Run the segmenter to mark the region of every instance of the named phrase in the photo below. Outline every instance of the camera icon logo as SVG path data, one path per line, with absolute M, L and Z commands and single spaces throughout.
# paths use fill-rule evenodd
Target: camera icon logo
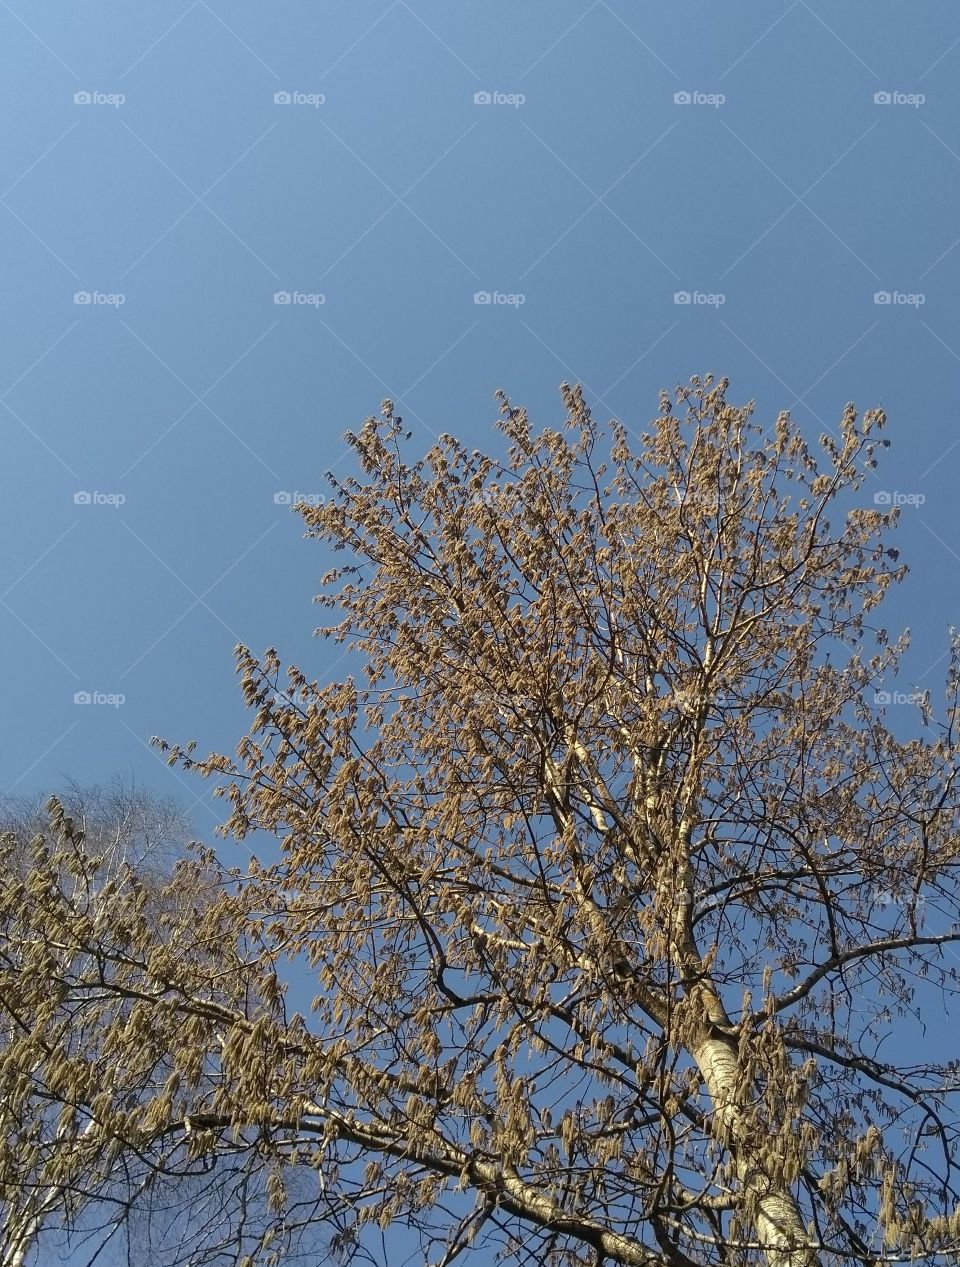
M 474 104 L 481 105 L 491 104 L 492 100 L 492 94 L 488 91 L 479 91 L 473 94 L 473 100 Z
M 287 305 L 291 303 L 292 293 L 287 291 L 274 292 L 273 303 L 280 305 Z
M 91 104 L 92 96 L 89 91 L 78 91 L 73 94 L 73 100 L 74 104 L 81 105 Z
M 892 96 L 889 91 L 878 91 L 874 93 L 873 98 L 874 104 L 883 105 L 891 104 Z
M 888 491 L 882 490 L 874 493 L 873 500 L 875 505 L 890 505 L 892 501 L 892 494 Z
M 278 91 L 273 94 L 273 98 L 274 104 L 283 105 L 290 104 L 292 99 L 290 91 Z
M 475 291 L 473 299 L 474 304 L 485 305 L 490 304 L 492 300 L 492 296 L 491 292 L 481 291 L 476 293 Z
M 91 702 L 91 693 L 87 691 L 79 691 L 74 693 L 73 700 L 74 704 L 81 705 L 89 705 Z
M 692 100 L 691 92 L 687 91 L 678 91 L 673 94 L 673 100 L 674 104 L 690 104 Z
M 674 304 L 683 305 L 691 303 L 691 293 L 686 291 L 674 292 L 673 300 Z

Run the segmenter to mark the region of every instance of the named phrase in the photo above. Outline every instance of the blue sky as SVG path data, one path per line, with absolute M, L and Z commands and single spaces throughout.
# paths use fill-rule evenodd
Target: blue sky
M 868 491 L 906 495 L 897 542 L 912 574 L 885 608 L 887 628 L 913 627 L 906 683 L 941 691 L 948 624 L 959 623 L 960 535 L 957 531 L 960 226 L 960 11 L 953 0 L 792 0 L 666 5 L 615 0 L 354 0 L 348 5 L 173 0 L 164 5 L 0 3 L 0 101 L 7 123 L 0 145 L 2 532 L 0 635 L 9 672 L 0 754 L 3 790 L 30 792 L 55 786 L 61 773 L 92 782 L 125 770 L 190 806 L 203 839 L 223 815 L 207 784 L 168 769 L 146 742 L 152 734 L 230 752 L 248 723 L 233 676 L 233 645 L 273 646 L 315 678 L 336 674 L 337 649 L 311 637 L 323 614 L 311 602 L 328 559 L 276 495 L 323 493 L 326 469 L 348 470 L 342 436 L 391 396 L 413 430 L 412 457 L 445 430 L 480 448 L 496 446 L 494 390 L 502 388 L 543 426 L 560 421 L 559 382 L 581 380 L 600 420 L 616 415 L 638 432 L 656 411 L 658 389 L 707 371 L 730 376 L 732 401 L 756 398 L 760 422 L 789 407 L 811 437 L 836 425 L 846 401 L 887 409 L 892 446 Z
M 412 454 L 445 429 L 480 447 L 495 445 L 493 392 L 500 386 L 545 426 L 560 419 L 558 382 L 581 379 L 601 418 L 617 415 L 638 431 L 655 412 L 657 390 L 706 369 L 731 377 L 733 400 L 756 398 L 761 421 L 788 407 L 812 435 L 836 424 L 846 400 L 887 408 L 893 447 L 876 487 L 926 497 L 904 509 L 900 540 L 912 577 L 890 606 L 889 627 L 915 627 L 911 672 L 936 688 L 960 570 L 953 495 L 960 462 L 957 398 L 960 340 L 957 321 L 960 13 L 949 3 L 808 3 L 641 5 L 616 0 L 490 3 L 217 4 L 185 1 L 160 7 L 0 5 L 7 129 L 0 150 L 0 247 L 6 294 L 0 355 L 4 555 L 0 583 L 0 631 L 10 671 L 0 767 L 6 789 L 48 788 L 62 772 L 90 780 L 124 769 L 193 803 L 199 833 L 219 821 L 206 784 L 185 783 L 144 745 L 151 734 L 231 749 L 246 723 L 233 677 L 232 646 L 273 644 L 316 677 L 330 672 L 335 651 L 310 636 L 321 615 L 310 602 L 326 560 L 274 494 L 323 492 L 326 468 L 345 469 L 342 435 L 391 396 L 413 428 Z M 123 704 L 74 704 L 80 691 L 125 697 Z M 524 301 L 475 304 L 477 291 Z M 924 302 L 874 303 L 877 291 Z

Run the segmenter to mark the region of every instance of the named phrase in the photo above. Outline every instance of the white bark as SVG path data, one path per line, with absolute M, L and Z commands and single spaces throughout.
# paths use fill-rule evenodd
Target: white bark
M 762 1165 L 751 1155 L 750 1141 L 744 1138 L 741 1109 L 737 1099 L 738 1063 L 736 1048 L 729 1040 L 711 1037 L 699 1044 L 692 1053 L 701 1071 L 714 1105 L 714 1111 L 733 1155 L 738 1179 L 744 1192 L 749 1192 L 756 1200 L 756 1230 L 758 1239 L 765 1249 L 768 1267 L 817 1267 L 819 1259 L 818 1251 L 810 1242 L 798 1202 L 789 1190 L 772 1184 L 764 1174 Z
M 64 1189 L 63 1185 L 51 1184 L 41 1193 L 35 1193 L 20 1210 L 9 1210 L 3 1226 L 4 1243 L 0 1248 L 0 1267 L 24 1267 L 29 1252 L 34 1246 L 46 1220 L 62 1203 Z M 76 1140 L 67 1146 L 74 1147 L 93 1131 L 95 1121 L 90 1117 Z M 65 1134 L 62 1130 L 58 1132 L 58 1139 Z

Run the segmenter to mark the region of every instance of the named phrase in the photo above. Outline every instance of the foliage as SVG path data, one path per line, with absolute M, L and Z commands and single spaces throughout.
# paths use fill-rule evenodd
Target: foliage
M 432 1264 L 485 1244 L 518 1263 L 725 1267 L 944 1262 L 960 1251 L 955 1170 L 957 1066 L 882 1058 L 880 1044 L 956 989 L 960 639 L 952 639 L 943 714 L 921 699 L 922 737 L 897 739 L 873 697 L 907 647 L 873 623 L 876 606 L 906 571 L 884 539 L 898 512 L 863 505 L 885 415 L 845 408 L 836 434 L 812 451 L 787 413 L 766 431 L 709 376 L 677 389 L 636 445 L 624 425 L 597 428 L 578 389 L 564 385 L 565 429 L 539 432 L 501 395 L 504 463 L 446 437 L 410 466 L 390 401 L 350 439 L 360 468 L 324 505 L 298 507 L 310 534 L 353 557 L 324 578 L 329 637 L 363 655 L 365 678 L 320 685 L 270 650 L 260 659 L 238 647 L 238 673 L 255 718 L 234 759 L 157 742 L 171 761 L 215 779 L 232 807 L 224 832 L 276 834 L 282 860 L 226 875 L 205 852 L 148 891 L 131 870 L 110 879 L 91 907 L 73 832 L 61 817 L 24 874 L 8 867 L 0 899 L 4 946 L 0 984 L 6 1039 L 0 1076 L 6 1127 L 0 1177 L 8 1194 L 30 1174 L 55 1187 L 65 1163 L 136 1210 L 150 1184 L 206 1174 L 219 1183 L 215 1217 L 195 1220 L 179 1246 L 180 1262 L 293 1262 L 321 1228 L 335 1257 L 373 1256 L 377 1229 L 401 1222 Z M 59 1112 L 57 1147 L 32 1142 L 23 1107 L 39 1096 Z M 284 983 L 306 969 L 316 985 L 311 1013 L 288 1015 Z

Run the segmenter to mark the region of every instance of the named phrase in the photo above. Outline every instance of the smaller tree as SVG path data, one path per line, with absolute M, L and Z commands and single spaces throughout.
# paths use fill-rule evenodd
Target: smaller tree
M 108 1225 L 116 1212 L 108 1177 L 118 1157 L 116 1144 L 97 1133 L 93 1104 L 95 1077 L 84 1079 L 83 1070 L 94 1071 L 99 1042 L 95 1020 L 85 1023 L 78 1000 L 69 998 L 61 983 L 72 974 L 85 975 L 89 990 L 110 955 L 112 938 L 97 936 L 117 915 L 110 902 L 119 885 L 135 885 L 142 898 L 143 919 L 156 919 L 158 906 L 170 901 L 164 888 L 178 859 L 183 858 L 191 837 L 190 819 L 177 802 L 119 776 L 108 785 L 85 786 L 72 779 L 54 796 L 0 795 L 0 859 L 8 892 L 11 884 L 42 918 L 33 922 L 29 934 L 6 905 L 0 916 L 0 977 L 5 987 L 0 1025 L 0 1267 L 22 1267 L 48 1221 L 72 1223 L 95 1201 Z M 78 936 L 64 938 L 55 930 L 50 896 L 58 892 Z M 42 1057 L 57 1047 L 59 1076 L 52 1079 Z M 39 1050 L 26 1054 L 40 1029 L 45 1033 Z M 182 895 L 187 907 L 197 895 Z

